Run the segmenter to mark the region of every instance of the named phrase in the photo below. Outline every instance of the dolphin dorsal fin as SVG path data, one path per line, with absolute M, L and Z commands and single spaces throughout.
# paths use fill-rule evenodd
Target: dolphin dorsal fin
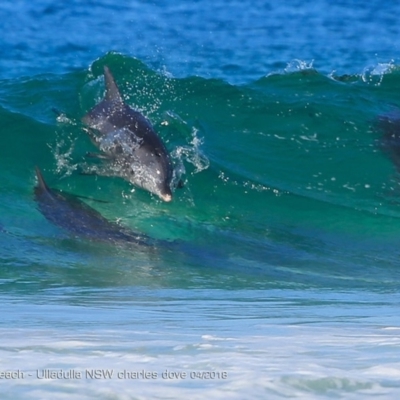
M 106 90 L 105 99 L 111 101 L 116 102 L 123 103 L 123 100 L 119 91 L 118 87 L 115 82 L 114 78 L 109 69 L 107 66 L 104 66 L 104 75 Z
M 35 169 L 38 181 L 38 187 L 43 190 L 49 192 L 50 190 L 45 181 L 39 168 L 36 165 Z

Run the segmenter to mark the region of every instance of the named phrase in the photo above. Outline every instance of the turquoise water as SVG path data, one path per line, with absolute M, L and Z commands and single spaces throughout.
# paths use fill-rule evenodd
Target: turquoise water
M 389 126 L 379 123 L 379 115 L 398 115 L 400 81 L 398 5 L 372 1 L 358 8 L 356 1 L 340 1 L 335 6 L 321 0 L 308 5 L 294 0 L 278 6 L 272 2 L 208 2 L 132 2 L 120 7 L 109 1 L 55 3 L 41 0 L 33 5 L 21 0 L 0 5 L 3 22 L 0 93 L 0 186 L 0 296 L 2 307 L 0 325 L 0 376 L 4 399 L 67 399 L 230 398 L 234 399 L 325 398 L 397 398 L 399 394 L 399 278 L 400 190 L 395 147 L 387 149 L 382 141 Z M 81 125 L 80 118 L 104 96 L 102 71 L 105 64 L 111 67 L 126 102 L 148 117 L 170 151 L 177 173 L 182 175 L 185 187 L 175 190 L 173 203 L 166 203 L 121 179 L 83 174 L 99 165 L 84 155 L 95 150 Z M 49 186 L 77 195 L 106 218 L 154 239 L 158 244 L 153 250 L 121 244 L 90 241 L 75 237 L 45 219 L 34 200 L 35 166 L 40 167 Z

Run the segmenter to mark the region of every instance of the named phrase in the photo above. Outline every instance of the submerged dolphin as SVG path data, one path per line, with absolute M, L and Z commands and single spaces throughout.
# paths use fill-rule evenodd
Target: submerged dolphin
M 147 236 L 137 234 L 132 231 L 117 224 L 109 221 L 98 212 L 80 200 L 75 196 L 48 187 L 39 169 L 36 166 L 36 173 L 38 181 L 38 185 L 34 188 L 35 199 L 42 214 L 52 223 L 68 231 L 74 235 L 94 240 L 113 242 L 128 242 L 143 246 L 150 246 Z
M 87 113 L 82 119 L 85 125 L 96 132 L 89 130 L 90 137 L 103 153 L 102 158 L 108 159 L 109 163 L 107 174 L 119 176 L 144 189 L 158 196 L 166 202 L 172 201 L 171 181 L 174 174 L 170 157 L 163 143 L 148 120 L 140 113 L 134 110 L 125 104 L 113 77 L 109 69 L 105 65 L 104 72 L 106 91 L 104 99 Z
M 392 160 L 396 167 L 399 172 L 400 170 L 400 110 L 396 109 L 387 114 L 381 115 L 378 117 L 377 126 L 379 130 L 384 133 L 380 139 L 380 146 L 384 152 L 386 152 Z

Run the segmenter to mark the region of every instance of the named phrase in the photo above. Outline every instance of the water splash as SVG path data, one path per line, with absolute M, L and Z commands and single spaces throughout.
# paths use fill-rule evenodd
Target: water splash
M 70 176 L 78 167 L 78 164 L 73 164 L 73 154 L 75 147 L 77 137 L 73 137 L 72 133 L 67 133 L 63 130 L 56 132 L 56 140 L 53 145 L 49 144 L 48 145 L 51 150 L 56 162 L 56 172 L 59 174 L 64 174 L 64 177 Z M 60 113 L 57 117 L 57 122 L 63 125 L 68 126 L 76 126 L 77 124 L 74 120 L 70 118 L 63 113 Z
M 183 159 L 191 164 L 195 167 L 193 174 L 198 173 L 208 168 L 210 164 L 209 160 L 201 150 L 201 146 L 203 143 L 203 139 L 198 136 L 198 128 L 192 128 L 192 134 L 191 139 L 188 145 L 184 146 L 177 146 L 171 154 L 172 158 L 178 161 L 178 165 Z
M 395 68 L 393 59 L 388 63 L 379 63 L 376 65 L 365 67 L 361 75 L 361 80 L 366 83 L 375 86 L 380 86 L 385 75 L 391 73 Z
M 310 70 L 314 69 L 313 65 L 314 59 L 309 62 L 298 59 L 293 59 L 295 60 L 290 61 L 284 69 L 283 72 L 286 73 L 292 73 L 300 71 Z

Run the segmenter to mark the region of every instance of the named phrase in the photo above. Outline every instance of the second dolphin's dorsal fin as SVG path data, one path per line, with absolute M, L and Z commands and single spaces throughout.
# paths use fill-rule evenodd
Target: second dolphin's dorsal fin
M 36 165 L 35 169 L 38 181 L 38 187 L 43 190 L 43 191 L 50 192 L 50 190 L 45 181 L 39 168 Z
M 122 103 L 123 101 L 117 85 L 116 84 L 114 78 L 109 69 L 107 66 L 104 66 L 104 75 L 106 90 L 105 99 L 109 101 L 117 102 Z

